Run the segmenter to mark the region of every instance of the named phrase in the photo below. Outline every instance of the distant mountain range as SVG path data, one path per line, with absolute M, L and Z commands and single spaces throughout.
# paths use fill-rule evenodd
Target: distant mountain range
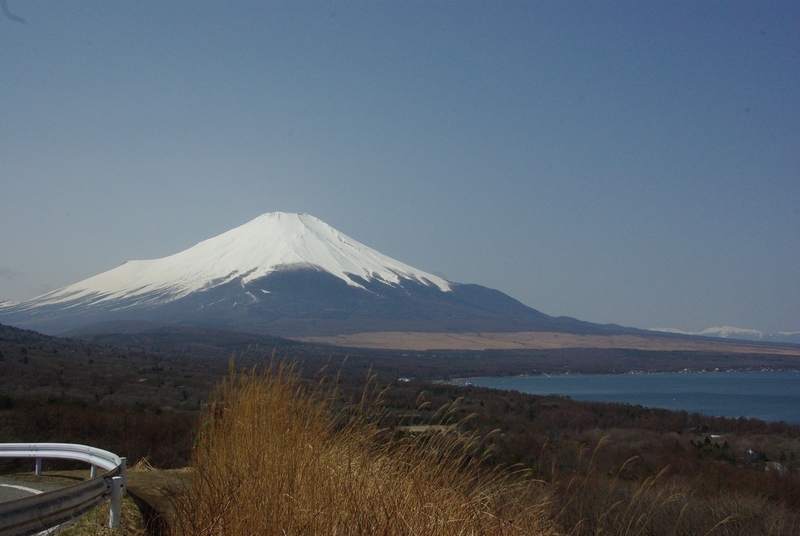
M 770 333 L 752 329 L 725 326 L 721 327 L 714 327 L 706 329 L 700 332 L 690 332 L 669 328 L 652 328 L 651 331 L 683 335 L 710 337 L 741 340 L 770 342 L 800 344 L 800 331 Z
M 265 214 L 241 226 L 168 257 L 152 260 L 131 261 L 104 273 L 26 301 L 0 303 L 0 322 L 49 334 L 62 334 L 74 331 L 131 330 L 131 326 L 184 325 L 292 337 L 380 331 L 472 332 L 558 331 L 576 333 L 615 333 L 637 331 L 613 325 L 600 325 L 565 317 L 554 317 L 541 313 L 498 291 L 477 285 L 455 283 L 397 261 L 347 236 L 311 215 L 276 212 Z

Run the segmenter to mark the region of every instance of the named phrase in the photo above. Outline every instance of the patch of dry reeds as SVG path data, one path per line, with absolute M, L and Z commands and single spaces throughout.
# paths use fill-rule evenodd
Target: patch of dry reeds
M 390 438 L 379 428 L 369 392 L 353 408 L 334 411 L 336 391 L 321 384 L 311 390 L 302 384 L 294 367 L 277 363 L 264 372 L 234 372 L 217 388 L 194 448 L 192 463 L 195 473 L 190 487 L 176 499 L 177 515 L 171 530 L 178 535 L 364 534 L 489 535 L 510 534 L 545 535 L 554 533 L 548 514 L 550 509 L 541 485 L 520 473 L 482 469 L 480 456 L 474 456 L 475 438 L 444 432 Z
M 610 440 L 605 436 L 595 446 L 583 470 L 585 450 L 581 455 L 575 473 L 565 480 L 555 475 L 551 478 L 554 493 L 560 498 L 560 508 L 556 516 L 562 528 L 572 535 L 614 534 L 631 536 L 640 535 L 675 534 L 673 530 L 681 520 L 685 496 L 680 493 L 658 485 L 666 471 L 647 478 L 639 484 L 625 481 L 621 476 L 629 465 L 635 462 L 635 458 L 631 458 L 619 467 L 616 474 L 607 476 L 598 475 L 595 457 Z
M 711 498 L 703 497 L 688 486 L 672 482 L 667 477 L 669 467 L 639 482 L 622 477 L 629 466 L 637 462 L 636 457 L 630 459 L 610 475 L 601 472 L 596 462 L 597 455 L 610 441 L 604 436 L 596 445 L 588 458 L 584 457 L 590 451 L 585 449 L 573 473 L 559 474 L 553 469 L 548 490 L 555 510 L 552 516 L 563 533 L 573 536 L 593 536 L 604 534 L 619 536 L 668 536 L 683 535 L 716 536 L 793 536 L 797 534 L 798 516 L 784 505 L 771 503 L 763 497 L 724 493 Z

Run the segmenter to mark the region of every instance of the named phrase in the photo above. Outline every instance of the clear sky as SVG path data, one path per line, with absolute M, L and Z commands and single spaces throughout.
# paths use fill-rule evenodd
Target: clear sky
M 494 287 L 545 313 L 645 328 L 668 327 L 692 331 L 724 325 L 773 331 L 800 331 L 800 4 L 796 1 L 562 1 L 530 2 L 416 1 L 324 2 L 4 0 L 7 12 L 0 20 L 0 299 L 26 299 L 110 269 L 128 260 L 164 257 L 271 211 L 306 212 L 387 255 L 454 281 Z

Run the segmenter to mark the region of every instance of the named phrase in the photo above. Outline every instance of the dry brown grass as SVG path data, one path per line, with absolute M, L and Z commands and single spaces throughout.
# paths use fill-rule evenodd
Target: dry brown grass
M 546 497 L 540 483 L 524 478 L 525 474 L 481 469 L 481 460 L 471 455 L 475 441 L 449 432 L 388 439 L 377 425 L 369 392 L 352 408 L 333 411 L 336 392 L 320 384 L 314 390 L 303 387 L 292 367 L 279 363 L 263 373 L 234 373 L 218 387 L 197 441 L 192 462 L 195 472 L 191 485 L 175 500 L 178 514 L 172 528 L 176 535 L 235 534 L 435 534 L 439 535 L 462 534 L 553 534 Z
M 148 534 L 142 515 L 134 502 L 129 496 L 123 496 L 121 500 L 120 519 L 120 525 L 113 529 L 109 527 L 109 515 L 110 501 L 106 501 L 97 506 L 74 521 L 64 525 L 54 533 L 63 536 L 144 536 Z
M 573 473 L 558 475 L 554 469 L 549 488 L 556 510 L 552 515 L 561 531 L 570 536 L 622 535 L 631 536 L 667 536 L 686 535 L 709 536 L 794 536 L 798 534 L 799 518 L 791 508 L 759 496 L 724 491 L 711 497 L 703 496 L 688 486 L 671 480 L 668 476 L 669 468 L 638 482 L 625 479 L 626 467 L 636 462 L 636 458 L 631 458 L 613 474 L 603 474 L 595 460 L 610 440 L 604 436 L 585 459 L 588 449 L 584 450 Z
M 438 350 L 534 349 L 538 350 L 568 348 L 599 348 L 606 349 L 619 348 L 652 351 L 681 351 L 714 352 L 800 356 L 800 350 L 795 346 L 782 346 L 775 344 L 761 344 L 743 341 L 719 340 L 698 340 L 671 338 L 655 335 L 589 335 L 554 332 L 471 333 L 385 332 L 348 334 L 326 337 L 308 337 L 303 340 L 347 347 L 417 351 Z
M 550 479 L 553 493 L 558 498 L 559 510 L 554 514 L 562 530 L 571 535 L 577 536 L 601 534 L 628 535 L 644 535 L 677 534 L 673 529 L 679 524 L 683 513 L 681 509 L 676 512 L 674 506 L 683 503 L 685 496 L 678 492 L 658 485 L 665 472 L 647 478 L 639 484 L 626 481 L 620 477 L 635 459 L 631 459 L 621 466 L 616 473 L 607 478 L 598 475 L 595 459 L 609 441 L 608 437 L 604 437 L 596 445 L 588 459 L 584 459 L 588 449 L 582 451 L 573 475 L 556 475 L 555 470 Z

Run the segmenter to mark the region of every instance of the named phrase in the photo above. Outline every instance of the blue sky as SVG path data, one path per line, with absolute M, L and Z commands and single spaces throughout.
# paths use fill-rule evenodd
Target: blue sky
M 774 331 L 800 329 L 800 5 L 796 2 L 470 2 L 321 2 L 7 1 L 8 9 L 26 23 L 0 15 L 0 299 L 26 299 L 110 269 L 128 260 L 164 257 L 270 211 L 307 212 L 387 255 L 454 281 L 494 287 L 543 312 L 605 323 L 690 330 L 726 325 Z

